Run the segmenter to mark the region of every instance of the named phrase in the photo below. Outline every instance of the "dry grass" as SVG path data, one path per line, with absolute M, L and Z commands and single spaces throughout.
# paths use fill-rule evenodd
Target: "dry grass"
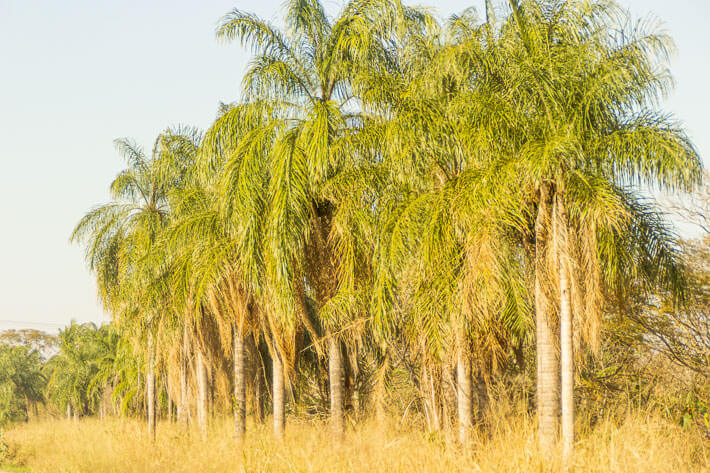
M 12 427 L 4 435 L 19 461 L 33 473 L 119 473 L 275 472 L 442 472 L 552 472 L 561 471 L 554 452 L 536 452 L 533 425 L 525 420 L 498 427 L 496 434 L 484 442 L 475 439 L 469 446 L 462 447 L 445 437 L 366 425 L 348 433 L 345 443 L 335 444 L 324 425 L 289 424 L 284 442 L 276 442 L 270 434 L 268 426 L 250 426 L 249 438 L 243 448 L 237 448 L 232 441 L 229 422 L 214 426 L 207 441 L 200 441 L 195 434 L 182 433 L 176 425 L 160 424 L 157 441 L 152 445 L 142 424 L 133 420 L 107 420 L 85 419 L 76 424 L 66 421 L 43 421 Z M 619 427 L 610 422 L 599 426 L 578 442 L 575 472 L 710 472 L 708 444 L 701 436 L 655 418 L 636 415 Z

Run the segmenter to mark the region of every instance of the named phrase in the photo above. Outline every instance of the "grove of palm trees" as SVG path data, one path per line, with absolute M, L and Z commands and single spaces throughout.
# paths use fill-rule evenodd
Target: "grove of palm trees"
M 708 319 L 706 240 L 682 241 L 656 196 L 701 195 L 703 162 L 679 120 L 662 107 L 674 84 L 668 67 L 674 43 L 655 23 L 636 18 L 611 0 L 502 0 L 441 20 L 424 7 L 407 6 L 398 0 L 351 0 L 333 17 L 319 0 L 287 0 L 276 23 L 236 8 L 217 21 L 216 40 L 252 52 L 239 99 L 219 106 L 213 124 L 205 131 L 186 125 L 167 128 L 147 151 L 128 138 L 115 141 L 126 167 L 110 184 L 110 198 L 81 217 L 70 239 L 83 248 L 111 323 L 100 328 L 73 325 L 61 333 L 59 353 L 38 369 L 45 382 L 31 400 L 45 405 L 43 416 L 7 431 L 8 461 L 39 471 L 709 471 L 710 335 Z

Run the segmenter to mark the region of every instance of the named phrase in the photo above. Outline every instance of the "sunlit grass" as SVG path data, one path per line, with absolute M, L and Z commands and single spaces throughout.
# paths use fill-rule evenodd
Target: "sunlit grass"
M 76 424 L 69 421 L 48 420 L 13 426 L 4 435 L 14 454 L 14 461 L 34 473 L 183 472 L 407 472 L 552 472 L 561 470 L 555 452 L 537 452 L 533 424 L 528 421 L 513 422 L 498 426 L 489 439 L 476 438 L 468 446 L 461 446 L 446 436 L 426 434 L 416 430 L 401 430 L 369 423 L 349 432 L 343 443 L 335 442 L 324 424 L 290 423 L 283 443 L 272 438 L 268 425 L 251 425 L 247 442 L 240 448 L 233 443 L 229 421 L 219 422 L 212 428 L 206 441 L 202 441 L 196 433 L 183 433 L 178 426 L 164 423 L 159 426 L 157 440 L 151 444 L 143 424 L 134 420 L 110 420 L 85 419 Z M 687 431 L 661 420 L 636 415 L 619 426 L 611 422 L 602 423 L 578 443 L 574 472 L 708 472 L 708 444 L 697 432 Z

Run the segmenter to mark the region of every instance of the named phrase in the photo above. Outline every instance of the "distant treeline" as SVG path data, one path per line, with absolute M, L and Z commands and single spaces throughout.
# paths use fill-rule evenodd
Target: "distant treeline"
M 144 405 L 140 394 L 136 400 L 133 394 L 142 392 L 134 381 L 141 378 L 141 364 L 125 340 L 120 338 L 109 323 L 98 327 L 92 323 L 78 324 L 73 322 L 56 337 L 37 330 L 9 330 L 0 334 L 0 424 L 11 421 L 28 420 L 31 416 L 44 415 L 68 415 L 76 417 L 95 414 L 105 414 L 109 408 L 114 415 L 140 412 Z

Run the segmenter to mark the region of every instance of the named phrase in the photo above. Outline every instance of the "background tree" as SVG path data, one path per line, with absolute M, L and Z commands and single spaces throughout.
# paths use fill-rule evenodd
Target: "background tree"
M 44 401 L 44 388 L 46 380 L 42 372 L 42 359 L 40 353 L 36 350 L 26 346 L 13 346 L 3 343 L 0 347 L 0 425 L 11 421 L 28 420 L 32 411 L 36 414 L 38 404 Z

